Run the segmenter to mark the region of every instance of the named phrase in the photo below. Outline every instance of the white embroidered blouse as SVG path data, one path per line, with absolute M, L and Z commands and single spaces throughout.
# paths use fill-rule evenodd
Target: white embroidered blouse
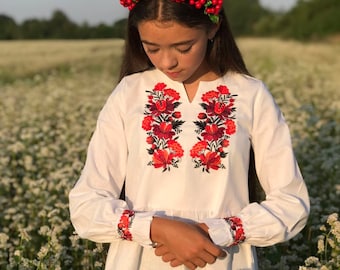
M 223 217 L 238 216 L 242 221 L 246 239 L 239 245 L 227 248 L 228 256 L 211 265 L 207 265 L 205 269 L 257 269 L 255 246 L 267 246 L 290 239 L 304 227 L 309 211 L 309 200 L 307 190 L 294 156 L 287 124 L 269 92 L 262 82 L 254 78 L 230 72 L 214 81 L 201 81 L 193 101 L 189 102 L 183 84 L 170 79 L 157 69 L 126 76 L 114 90 L 100 113 L 95 131 L 89 145 L 86 163 L 80 178 L 69 194 L 71 218 L 73 225 L 80 236 L 94 241 L 111 243 L 106 263 L 106 269 L 115 270 L 125 269 L 130 270 L 173 269 L 154 254 L 149 236 L 151 219 L 155 215 L 163 215 L 190 221 L 207 222 L 214 243 L 225 247 L 231 243 Z M 257 172 L 267 198 L 261 203 L 249 203 L 248 180 L 249 148 L 253 145 Z M 117 225 L 125 208 L 136 211 L 131 228 L 133 241 L 122 240 L 117 230 Z M 124 181 L 126 182 L 126 201 L 118 200 Z

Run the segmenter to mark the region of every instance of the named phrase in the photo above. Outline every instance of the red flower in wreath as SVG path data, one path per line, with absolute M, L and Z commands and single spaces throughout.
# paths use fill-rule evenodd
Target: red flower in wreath
M 197 9 L 204 9 L 204 14 L 206 14 L 213 23 L 217 24 L 219 21 L 219 13 L 222 8 L 223 4 L 223 0 L 190 0 L 186 3 L 193 6 Z M 120 4 L 125 7 L 127 7 L 131 11 L 140 0 L 120 0 Z M 172 0 L 175 2 L 181 3 L 185 3 L 187 1 L 185 0 Z

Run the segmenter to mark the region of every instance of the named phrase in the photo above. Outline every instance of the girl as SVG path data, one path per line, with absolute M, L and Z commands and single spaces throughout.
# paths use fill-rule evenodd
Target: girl
M 120 81 L 99 115 L 97 126 L 90 143 L 86 163 L 81 176 L 69 195 L 71 217 L 74 227 L 80 236 L 94 241 L 111 243 L 105 269 L 115 270 L 156 269 L 195 269 L 199 267 L 206 269 L 257 269 L 255 246 L 268 246 L 290 239 L 304 227 L 309 211 L 308 194 L 293 153 L 288 127 L 280 111 L 264 84 L 249 75 L 231 32 L 220 0 L 121 0 L 121 4 L 129 8 L 128 31 Z M 249 150 L 253 148 L 257 173 L 267 198 L 260 203 L 250 203 L 248 187 Z M 125 182 L 125 200 L 119 199 Z

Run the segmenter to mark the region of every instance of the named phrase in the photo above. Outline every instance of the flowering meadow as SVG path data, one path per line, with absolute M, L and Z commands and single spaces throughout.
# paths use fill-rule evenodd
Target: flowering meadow
M 108 244 L 98 244 L 78 238 L 69 220 L 68 194 L 78 177 L 84 163 L 89 139 L 94 129 L 97 116 L 106 99 L 116 84 L 123 42 L 119 40 L 88 41 L 50 41 L 0 42 L 0 252 L 0 270 L 17 269 L 103 269 Z M 251 73 L 266 82 L 290 125 L 296 154 L 310 193 L 311 203 L 311 214 L 306 228 L 289 242 L 258 250 L 260 269 L 339 270 L 340 266 L 340 169 L 340 45 L 332 43 L 307 44 L 271 39 L 239 39 L 239 44 Z

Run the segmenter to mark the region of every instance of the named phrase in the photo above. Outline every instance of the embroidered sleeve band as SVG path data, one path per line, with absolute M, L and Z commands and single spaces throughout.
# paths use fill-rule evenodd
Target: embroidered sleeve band
M 241 243 L 245 240 L 245 234 L 243 229 L 243 225 L 241 219 L 237 217 L 233 216 L 231 217 L 225 218 L 226 222 L 230 225 L 230 229 L 233 236 L 234 242 L 230 245 L 232 246 L 237 245 Z
M 132 235 L 130 231 L 130 228 L 134 218 L 135 214 L 135 212 L 130 210 L 124 210 L 124 212 L 123 212 L 117 227 L 118 231 L 118 233 L 122 239 L 132 241 Z

